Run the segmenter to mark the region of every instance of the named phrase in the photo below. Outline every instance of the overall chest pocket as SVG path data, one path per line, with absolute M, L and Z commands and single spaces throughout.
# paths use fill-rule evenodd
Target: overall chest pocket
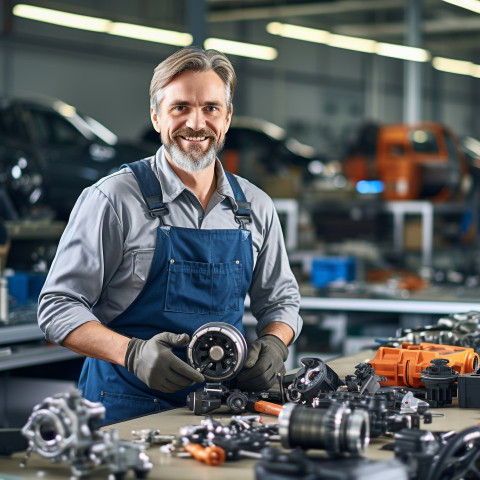
M 169 264 L 165 307 L 166 311 L 182 313 L 207 314 L 216 314 L 220 315 L 230 311 L 239 311 L 239 297 L 241 289 L 242 265 L 240 261 L 235 261 L 224 263 L 207 263 L 170 260 Z

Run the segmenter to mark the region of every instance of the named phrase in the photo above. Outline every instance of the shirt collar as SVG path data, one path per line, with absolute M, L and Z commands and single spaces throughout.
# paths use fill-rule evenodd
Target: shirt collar
M 183 184 L 170 165 L 165 155 L 164 147 L 162 145 L 156 153 L 155 162 L 155 172 L 158 179 L 159 179 L 162 190 L 164 203 L 168 203 L 176 199 L 187 187 Z M 215 162 L 215 170 L 217 178 L 217 193 L 230 201 L 235 201 L 233 191 L 222 166 L 220 161 L 216 157 Z

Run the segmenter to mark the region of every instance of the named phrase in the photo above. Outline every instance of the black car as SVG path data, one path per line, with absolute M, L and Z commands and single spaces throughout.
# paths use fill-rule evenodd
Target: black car
M 104 176 L 118 169 L 122 163 L 133 161 L 152 154 L 152 151 L 133 144 L 120 143 L 115 135 L 105 127 L 90 117 L 79 113 L 75 108 L 59 100 L 45 100 L 18 98 L 0 98 L 0 217 L 11 219 L 41 215 L 47 213 L 57 219 L 66 220 L 75 202 L 82 190 Z

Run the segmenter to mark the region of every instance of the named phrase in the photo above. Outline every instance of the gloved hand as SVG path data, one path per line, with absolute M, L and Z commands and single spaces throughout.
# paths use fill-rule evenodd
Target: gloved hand
M 169 332 L 163 332 L 147 340 L 132 338 L 128 344 L 125 359 L 125 366 L 127 370 L 135 375 L 149 387 L 167 393 L 171 393 L 183 388 L 205 380 L 204 376 L 185 362 L 172 353 L 171 346 L 183 346 L 188 344 L 190 337 L 186 334 L 177 334 Z
M 288 358 L 288 348 L 279 337 L 271 334 L 267 334 L 258 338 L 249 348 L 244 368 L 239 374 L 237 378 L 237 385 L 240 390 L 251 391 L 258 391 L 270 389 L 276 383 L 277 373 L 285 373 L 284 361 Z

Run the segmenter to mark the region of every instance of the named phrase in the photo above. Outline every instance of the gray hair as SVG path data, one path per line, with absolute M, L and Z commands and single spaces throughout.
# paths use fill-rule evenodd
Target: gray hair
M 159 106 L 164 94 L 164 88 L 178 75 L 184 71 L 191 71 L 200 72 L 213 70 L 221 79 L 225 86 L 225 94 L 228 113 L 231 109 L 236 82 L 236 77 L 234 69 L 228 58 L 223 54 L 215 50 L 205 50 L 194 47 L 188 47 L 180 50 L 170 56 L 163 61 L 155 68 L 150 87 L 150 105 L 155 113 L 159 114 Z

